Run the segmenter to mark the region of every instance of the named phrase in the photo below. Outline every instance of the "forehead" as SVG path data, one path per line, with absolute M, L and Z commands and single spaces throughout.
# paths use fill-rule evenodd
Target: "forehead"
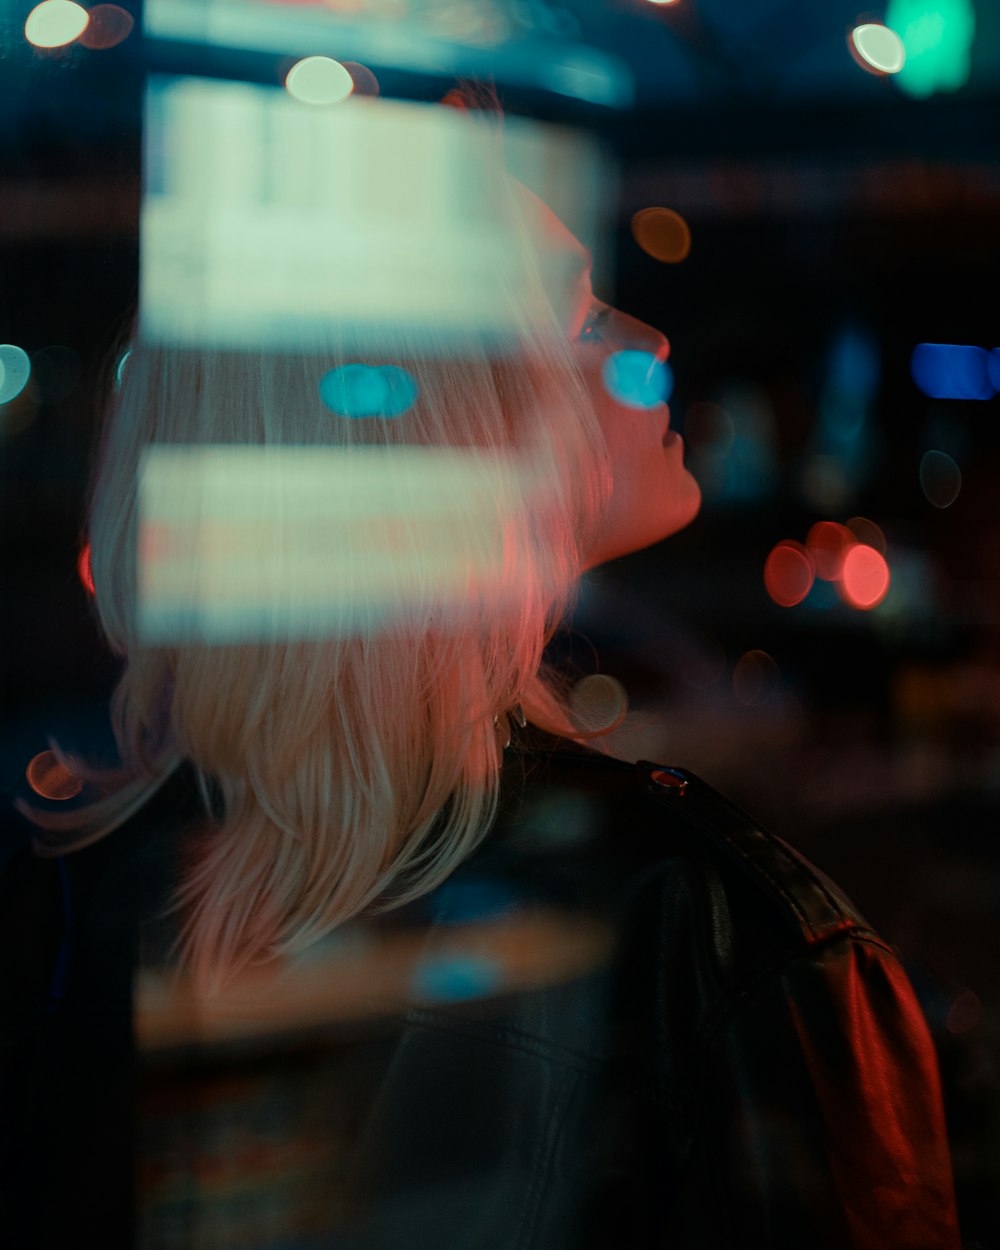
M 542 241 L 555 251 L 577 260 L 582 271 L 589 272 L 592 264 L 592 255 L 545 201 L 516 179 L 512 179 L 516 192 L 520 199 L 530 223 L 537 231 Z

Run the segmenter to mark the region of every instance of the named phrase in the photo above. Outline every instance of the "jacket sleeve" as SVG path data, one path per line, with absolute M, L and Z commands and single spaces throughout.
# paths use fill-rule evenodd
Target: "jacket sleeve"
M 839 935 L 766 968 L 701 1029 L 699 1090 L 694 1102 L 698 1119 L 688 1175 L 681 1184 L 675 1244 L 764 1247 L 785 1250 L 958 1250 L 961 1245 L 938 1069 L 933 1044 L 914 992 L 895 954 L 879 940 L 856 932 Z M 714 1212 L 715 1241 L 698 1232 L 698 1213 Z

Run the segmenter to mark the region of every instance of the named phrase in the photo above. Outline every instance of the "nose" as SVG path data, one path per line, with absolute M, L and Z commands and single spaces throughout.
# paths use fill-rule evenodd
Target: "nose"
M 619 310 L 615 310 L 615 338 L 631 350 L 647 352 L 657 361 L 662 363 L 668 359 L 670 352 L 669 342 L 663 334 L 648 324 Z

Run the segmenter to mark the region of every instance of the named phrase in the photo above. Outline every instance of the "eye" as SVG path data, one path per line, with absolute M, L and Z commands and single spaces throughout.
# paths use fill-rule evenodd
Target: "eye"
M 578 337 L 579 342 L 603 342 L 604 338 L 601 331 L 602 327 L 609 317 L 612 310 L 609 306 L 595 304 L 592 309 Z

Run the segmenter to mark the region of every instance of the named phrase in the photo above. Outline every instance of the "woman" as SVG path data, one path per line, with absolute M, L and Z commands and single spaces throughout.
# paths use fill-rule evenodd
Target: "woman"
M 664 405 L 648 387 L 624 399 L 608 381 L 621 351 L 644 353 L 649 385 L 668 348 L 659 332 L 594 299 L 586 250 L 542 202 L 494 172 L 492 205 L 538 263 L 522 290 L 497 287 L 511 314 L 502 347 L 473 331 L 456 352 L 427 353 L 397 339 L 350 352 L 334 337 L 291 355 L 237 353 L 137 341 L 107 426 L 89 517 L 97 607 L 106 637 L 126 663 L 113 710 L 126 778 L 72 812 L 32 812 L 46 834 L 7 871 L 3 900 L 12 925 L 39 935 L 28 970 L 9 973 L 15 1036 L 8 1062 L 16 1130 L 30 1138 L 26 1156 L 10 1144 L 11 1201 L 21 1214 L 21 1245 L 95 1225 L 110 1245 L 131 1239 L 128 1180 L 131 987 L 141 927 L 145 959 L 179 968 L 206 1002 L 248 974 L 284 969 L 360 917 L 387 934 L 437 934 L 468 918 L 469 889 L 489 891 L 478 920 L 569 911 L 599 918 L 611 935 L 604 953 L 567 974 L 517 981 L 506 948 L 479 962 L 473 989 L 450 995 L 413 980 L 392 1032 L 358 1049 L 351 1074 L 350 1157 L 323 1241 L 330 1246 L 584 1246 L 957 1247 L 959 1243 L 933 1046 L 898 960 L 824 877 L 683 771 L 613 760 L 592 749 L 542 655 L 584 569 L 662 540 L 694 519 L 701 499 Z M 462 546 L 462 595 L 420 562 L 425 542 L 404 543 L 403 593 L 372 610 L 362 573 L 345 567 L 346 610 L 322 632 L 271 602 L 278 626 L 248 642 L 188 637 L 150 645 L 147 593 L 156 576 L 138 497 L 150 447 L 372 448 L 405 494 L 410 449 L 462 451 L 452 472 L 479 471 L 490 541 Z M 359 406 L 348 369 L 403 369 L 414 401 L 391 415 L 367 381 Z M 61 1203 L 50 1202 L 43 1176 L 57 1176 Z M 144 1225 L 143 1244 L 159 1244 L 155 1220 Z M 262 1245 L 245 1228 L 231 1244 Z M 190 1243 L 206 1244 L 208 1219 Z

